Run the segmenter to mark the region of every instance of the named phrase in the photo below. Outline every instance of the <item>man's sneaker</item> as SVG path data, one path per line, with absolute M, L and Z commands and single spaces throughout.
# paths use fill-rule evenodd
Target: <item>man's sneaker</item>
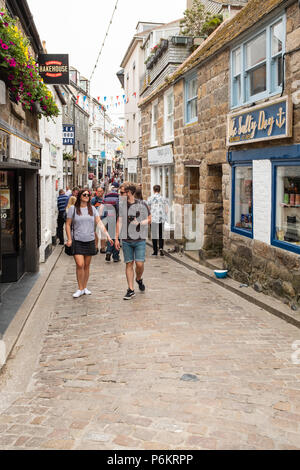
M 129 300 L 134 297 L 136 296 L 134 295 L 136 295 L 134 291 L 130 289 L 128 289 L 126 295 L 122 298 L 125 300 Z
M 140 280 L 136 280 L 136 281 L 139 286 L 140 291 L 143 292 L 144 292 L 146 288 L 144 284 L 142 279 Z
M 111 260 L 111 255 L 112 254 L 108 253 L 106 255 L 105 261 L 110 262 Z
M 117 258 L 112 260 L 115 262 L 116 263 L 117 263 L 121 261 L 120 257 Z
M 153 252 L 151 256 L 158 256 L 158 253 L 154 252 Z
M 160 256 L 165 256 L 164 251 L 162 250 L 160 250 Z

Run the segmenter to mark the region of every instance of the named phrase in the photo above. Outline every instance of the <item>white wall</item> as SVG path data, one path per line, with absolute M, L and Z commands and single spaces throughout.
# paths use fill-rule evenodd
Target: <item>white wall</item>
M 60 110 L 60 116 L 56 118 L 54 123 L 51 118 L 48 122 L 44 116 L 40 121 L 39 129 L 40 133 L 40 141 L 43 145 L 42 152 L 42 164 L 40 172 L 41 190 L 41 235 L 40 262 L 45 262 L 45 250 L 52 242 L 52 236 L 56 236 L 57 210 L 57 199 L 59 190 L 63 188 L 63 162 L 62 107 L 61 103 L 53 87 L 48 86 L 55 98 L 56 103 Z M 51 144 L 56 148 L 56 158 L 51 157 Z M 58 180 L 58 190 L 56 190 L 56 180 Z

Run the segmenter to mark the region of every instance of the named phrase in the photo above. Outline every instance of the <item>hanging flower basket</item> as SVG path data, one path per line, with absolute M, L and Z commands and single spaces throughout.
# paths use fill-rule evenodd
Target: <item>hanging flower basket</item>
M 37 113 L 38 118 L 44 116 L 53 118 L 59 116 L 59 110 L 50 91 L 43 82 L 38 70 L 38 66 L 36 62 L 29 52 L 30 41 L 23 35 L 16 25 L 16 21 L 7 14 L 6 10 L 0 10 L 0 64 L 1 76 L 13 94 L 17 102 L 21 104 L 23 108 Z

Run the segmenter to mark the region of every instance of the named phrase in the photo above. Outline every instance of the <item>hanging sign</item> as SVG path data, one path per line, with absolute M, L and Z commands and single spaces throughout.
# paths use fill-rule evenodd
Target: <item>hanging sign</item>
M 254 106 L 246 109 L 241 112 L 235 113 L 228 115 L 227 132 L 227 146 L 239 145 L 262 141 L 291 137 L 292 135 L 292 116 L 293 112 L 291 99 L 285 97 L 258 106 Z
M 41 76 L 46 84 L 59 85 L 64 84 L 68 85 L 70 81 L 69 78 L 69 56 L 66 54 L 39 54 L 38 60 L 39 66 L 39 72 Z
M 75 145 L 75 125 L 63 125 L 63 145 Z
M 131 174 L 136 174 L 137 172 L 137 160 L 135 157 L 134 159 L 130 158 L 128 160 L 128 173 Z
M 167 145 L 165 146 L 159 147 L 148 150 L 148 161 L 149 165 L 174 164 L 174 157 L 173 152 L 172 145 Z

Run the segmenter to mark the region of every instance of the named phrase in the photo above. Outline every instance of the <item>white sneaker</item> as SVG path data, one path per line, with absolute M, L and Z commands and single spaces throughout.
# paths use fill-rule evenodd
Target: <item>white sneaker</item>
M 78 298 L 83 295 L 84 295 L 84 291 L 80 290 L 77 290 L 76 293 L 73 294 L 73 298 Z
M 91 295 L 92 294 L 91 291 L 89 291 L 86 287 L 83 292 L 84 292 L 85 295 Z

